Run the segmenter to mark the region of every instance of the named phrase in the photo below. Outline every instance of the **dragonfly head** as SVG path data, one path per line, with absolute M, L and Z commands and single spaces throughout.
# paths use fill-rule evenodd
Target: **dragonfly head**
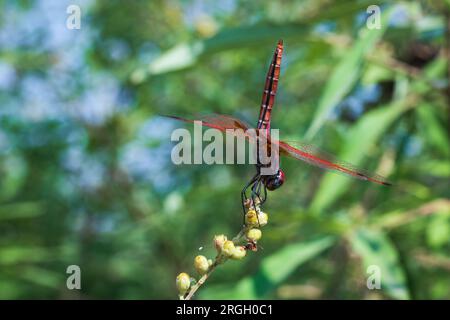
M 277 173 L 273 175 L 269 176 L 268 175 L 264 181 L 264 183 L 268 190 L 272 191 L 278 188 L 284 183 L 285 177 L 284 172 L 280 169 L 278 169 Z

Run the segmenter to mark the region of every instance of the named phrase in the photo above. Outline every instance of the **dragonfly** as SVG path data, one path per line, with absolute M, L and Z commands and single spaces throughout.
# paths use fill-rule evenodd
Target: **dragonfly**
M 259 136 L 265 136 L 269 141 L 268 143 L 259 143 L 259 139 L 256 139 L 257 148 L 264 147 L 270 149 L 270 146 L 276 143 L 281 155 L 305 162 L 311 165 L 346 175 L 352 178 L 363 180 L 380 185 L 389 186 L 393 185 L 387 179 L 377 174 L 366 171 L 346 162 L 338 160 L 336 157 L 313 146 L 300 142 L 270 141 L 271 118 L 272 112 L 279 83 L 281 63 L 283 52 L 283 41 L 279 39 L 266 76 L 258 120 L 256 127 Z M 270 175 L 262 175 L 262 168 L 265 166 L 258 157 L 256 165 L 256 172 L 252 178 L 247 182 L 241 192 L 241 198 L 243 205 L 244 215 L 246 211 L 245 204 L 249 202 L 255 204 L 257 200 L 260 206 L 267 200 L 267 191 L 272 191 L 281 187 L 285 181 L 286 177 L 280 166 L 280 162 L 277 160 L 275 173 Z M 208 127 L 217 129 L 224 132 L 230 129 L 245 131 L 252 128 L 244 121 L 229 115 L 215 114 L 202 116 L 195 120 L 191 120 L 175 116 L 167 116 L 171 118 L 187 122 L 201 121 L 202 125 Z

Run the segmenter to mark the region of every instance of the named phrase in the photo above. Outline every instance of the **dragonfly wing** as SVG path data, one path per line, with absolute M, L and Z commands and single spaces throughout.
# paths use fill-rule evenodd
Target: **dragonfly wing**
M 212 114 L 210 115 L 206 115 L 199 118 L 199 120 L 205 123 L 204 125 L 208 126 L 215 127 L 220 130 L 227 129 L 241 129 L 245 131 L 251 127 L 244 121 L 234 117 L 226 115 L 216 114 Z
M 280 153 L 287 156 L 303 161 L 318 167 L 339 172 L 351 177 L 372 182 L 377 184 L 390 186 L 393 185 L 380 175 L 368 172 L 353 165 L 337 159 L 332 155 L 325 152 L 313 146 L 298 142 L 286 142 L 280 141 L 279 144 Z
M 236 137 L 241 136 L 252 142 L 256 141 L 256 136 L 247 130 L 251 128 L 246 122 L 237 118 L 231 116 L 219 114 L 211 114 L 207 115 L 200 116 L 193 120 L 180 117 L 176 116 L 166 116 L 166 117 L 190 123 L 193 123 L 197 121 L 201 121 L 202 125 L 211 128 L 217 129 L 223 132 L 227 132 L 228 129 L 230 133 Z
M 230 116 L 218 114 L 213 114 L 209 115 L 200 116 L 195 119 L 189 119 L 176 116 L 164 116 L 166 117 L 186 122 L 193 123 L 196 121 L 201 121 L 203 126 L 217 129 L 223 131 L 227 129 L 241 129 L 245 131 L 249 128 L 248 124 L 241 120 Z

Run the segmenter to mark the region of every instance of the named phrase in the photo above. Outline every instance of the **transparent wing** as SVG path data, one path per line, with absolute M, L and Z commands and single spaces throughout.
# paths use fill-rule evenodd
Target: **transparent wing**
M 212 114 L 208 115 L 199 116 L 193 120 L 175 116 L 164 116 L 181 121 L 193 123 L 195 121 L 203 121 L 202 125 L 224 131 L 227 129 L 239 129 L 246 130 L 251 127 L 242 120 L 230 116 L 218 114 Z
M 379 184 L 388 186 L 392 185 L 387 179 L 377 174 L 368 172 L 353 165 L 337 159 L 334 156 L 315 147 L 307 144 L 295 141 L 291 141 L 287 142 L 279 141 L 280 154 L 303 161 L 318 167 L 343 173 L 348 176 L 359 179 L 368 181 Z
M 212 128 L 217 129 L 223 132 L 226 132 L 226 130 L 232 130 L 234 131 L 229 133 L 237 137 L 241 136 L 245 137 L 248 141 L 252 142 L 256 142 L 256 136 L 247 130 L 252 128 L 244 121 L 234 117 L 226 115 L 218 114 L 212 114 L 208 115 L 199 116 L 192 120 L 176 116 L 164 116 L 166 117 L 190 123 L 194 123 L 196 121 L 201 121 L 203 126 Z

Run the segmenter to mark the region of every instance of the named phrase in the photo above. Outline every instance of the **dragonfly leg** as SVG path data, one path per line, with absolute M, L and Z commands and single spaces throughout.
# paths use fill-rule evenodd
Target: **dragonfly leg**
M 261 193 L 261 187 L 263 184 L 263 180 L 261 176 L 260 176 L 253 186 L 252 189 L 252 198 L 253 200 L 257 198 L 259 202 L 259 205 L 262 204 Z M 256 208 L 254 204 L 255 210 Z M 255 205 L 255 202 L 254 203 Z
M 263 181 L 261 176 L 259 176 L 256 182 L 253 184 L 251 192 L 251 196 L 253 204 L 254 207 L 257 214 L 258 226 L 259 227 L 260 227 L 259 216 L 259 210 L 257 210 L 255 204 L 257 199 L 259 200 L 259 204 L 260 206 L 263 202 L 260 196 L 261 188 L 262 185 L 264 185 Z
M 263 185 L 262 179 L 261 177 L 261 179 L 258 183 L 257 188 L 256 186 L 256 191 L 255 193 L 258 198 L 259 202 L 259 206 L 260 205 L 262 204 L 264 200 L 261 197 L 261 189 L 264 184 Z
M 241 191 L 241 199 L 244 216 L 243 215 L 244 223 L 245 225 L 245 216 L 246 212 L 245 203 L 248 199 L 246 194 L 247 190 L 251 185 L 253 190 L 253 186 L 258 179 L 259 175 L 259 172 L 252 177 L 252 178 Z
M 263 202 L 264 204 L 267 198 L 267 188 L 265 184 L 263 182 L 262 186 L 263 184 L 263 193 L 264 191 L 263 196 L 261 203 L 262 206 Z

